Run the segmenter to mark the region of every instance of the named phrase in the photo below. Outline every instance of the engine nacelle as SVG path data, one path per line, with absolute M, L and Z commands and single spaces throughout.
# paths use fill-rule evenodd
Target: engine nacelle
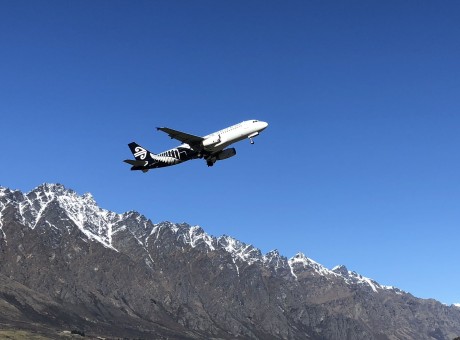
M 217 154 L 216 158 L 218 159 L 216 160 L 223 160 L 232 157 L 236 155 L 236 151 L 235 148 L 229 148 L 224 150 L 223 150 Z
M 215 145 L 219 143 L 220 141 L 220 136 L 218 135 L 214 135 L 216 136 L 212 136 L 206 139 L 202 142 L 203 147 L 207 147 Z

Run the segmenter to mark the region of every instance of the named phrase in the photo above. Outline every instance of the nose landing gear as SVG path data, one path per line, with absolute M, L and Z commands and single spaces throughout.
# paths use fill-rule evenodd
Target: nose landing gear
M 253 138 L 259 135 L 259 132 L 255 132 L 251 134 L 247 137 L 250 139 L 250 143 L 253 144 L 254 144 Z

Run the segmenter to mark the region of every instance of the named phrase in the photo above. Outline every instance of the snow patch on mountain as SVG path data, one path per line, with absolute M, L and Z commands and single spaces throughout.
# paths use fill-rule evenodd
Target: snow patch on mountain
M 155 225 L 148 219 L 144 216 L 134 211 L 130 211 L 118 216 L 120 217 L 116 219 L 109 217 L 108 220 L 113 221 L 109 227 L 108 225 L 108 237 L 112 239 L 116 235 L 119 233 L 126 232 L 130 234 L 136 241 L 140 245 L 144 248 L 148 246 L 149 237 L 151 236 L 155 229 Z M 112 230 L 110 234 L 110 229 Z
M 370 287 L 374 292 L 378 292 L 378 289 L 383 289 L 383 287 L 375 281 L 366 277 L 363 276 L 353 271 L 349 271 L 344 265 L 340 265 L 333 268 L 332 271 L 340 275 L 348 284 L 353 285 L 361 285 Z
M 286 257 L 280 255 L 279 251 L 276 249 L 269 252 L 263 256 L 263 261 L 264 265 L 273 267 L 276 270 L 284 268 L 286 268 L 286 265 L 289 265 Z
M 309 258 L 304 255 L 303 253 L 299 252 L 293 257 L 288 261 L 293 272 L 297 272 L 298 273 L 304 271 L 308 271 L 314 275 L 318 275 L 327 276 L 333 274 L 330 270 L 320 264 Z
M 95 201 L 90 193 L 82 196 L 77 195 L 74 191 L 67 189 L 62 185 L 58 184 L 43 184 L 27 194 L 23 194 L 18 191 L 10 191 L 9 196 L 15 196 L 14 200 L 6 198 L 6 203 L 2 204 L 3 208 L 7 204 L 14 204 L 18 210 L 20 222 L 33 230 L 42 222 L 46 224 L 49 221 L 41 221 L 41 218 L 47 208 L 52 204 L 58 204 L 66 213 L 68 217 L 79 229 L 83 233 L 90 239 L 97 241 L 109 248 L 116 250 L 111 243 L 111 227 L 116 219 L 120 219 L 119 215 L 100 208 Z M 8 192 L 2 189 L 2 201 L 8 196 Z
M 298 276 L 296 274 L 294 270 L 293 262 L 289 261 L 288 262 L 288 263 L 290 270 L 292 276 L 297 280 L 298 280 Z
M 254 263 L 263 261 L 262 256 L 260 250 L 249 244 L 244 243 L 229 236 L 223 235 L 217 239 L 217 245 L 221 248 L 226 250 L 233 258 L 238 259 L 250 265 Z
M 352 285 L 357 285 L 362 287 L 366 287 L 370 288 L 374 292 L 378 292 L 384 290 L 389 290 L 393 291 L 398 294 L 402 294 L 404 292 L 399 289 L 392 286 L 388 286 L 382 285 L 378 283 L 374 280 L 366 277 L 354 271 L 349 271 L 346 266 L 342 265 L 333 268 L 331 271 L 339 275 L 344 279 L 347 284 Z
M 214 241 L 212 237 L 206 233 L 204 231 L 201 227 L 198 226 L 194 226 L 189 229 L 188 233 L 185 234 L 186 237 L 185 242 L 189 244 L 194 248 L 200 244 L 202 244 L 206 245 L 209 250 L 211 251 L 215 250 L 214 244 L 213 246 Z
M 6 235 L 3 230 L 3 213 L 6 208 L 6 204 L 8 203 L 3 203 L 1 199 L 0 202 L 0 226 L 1 236 L 5 241 L 6 243 Z M 6 190 L 9 190 L 0 186 L 0 198 L 6 196 Z

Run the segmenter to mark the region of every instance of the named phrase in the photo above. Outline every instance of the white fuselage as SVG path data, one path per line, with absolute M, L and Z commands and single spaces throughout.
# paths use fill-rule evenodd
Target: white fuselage
M 221 140 L 217 143 L 209 146 L 204 147 L 205 150 L 213 153 L 220 151 L 224 149 L 228 146 L 232 144 L 252 136 L 256 136 L 268 126 L 268 123 L 262 121 L 254 120 L 248 120 L 234 125 L 203 137 L 206 140 L 210 138 L 217 137 Z

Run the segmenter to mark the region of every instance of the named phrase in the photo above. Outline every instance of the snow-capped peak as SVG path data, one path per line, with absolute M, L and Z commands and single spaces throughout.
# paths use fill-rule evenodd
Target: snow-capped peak
M 277 249 L 275 249 L 267 253 L 263 256 L 263 262 L 267 264 L 275 264 L 275 267 L 278 266 L 278 262 L 284 257 L 282 257 Z
M 314 275 L 325 275 L 323 276 L 331 275 L 331 271 L 325 267 L 311 259 L 306 256 L 300 252 L 293 257 L 288 261 L 292 271 L 293 275 L 297 277 L 300 272 L 305 271 L 311 272 Z
M 12 203 L 18 208 L 20 221 L 25 225 L 33 229 L 40 225 L 44 224 L 53 226 L 51 221 L 43 221 L 42 217 L 46 210 L 53 205 L 58 205 L 66 212 L 66 216 L 56 217 L 66 221 L 70 220 L 89 238 L 100 242 L 107 247 L 113 248 L 111 242 L 111 236 L 112 232 L 111 227 L 115 221 L 119 219 L 120 215 L 108 211 L 100 208 L 90 194 L 79 196 L 75 191 L 67 189 L 62 184 L 51 184 L 45 183 L 26 194 L 16 191 L 10 191 L 2 190 L 3 196 L 10 195 L 14 195 L 15 198 L 7 201 Z
M 189 229 L 188 233 L 184 234 L 186 235 L 186 243 L 188 243 L 193 247 L 195 247 L 201 244 L 202 244 L 206 245 L 209 250 L 215 250 L 214 244 L 213 246 L 214 241 L 212 237 L 206 233 L 204 231 L 201 227 L 197 226 L 194 226 Z
M 354 271 L 349 271 L 346 266 L 340 265 L 333 268 L 332 271 L 343 278 L 347 284 L 354 285 L 366 286 L 370 288 L 375 292 L 378 292 L 378 290 L 391 289 L 395 288 L 388 286 L 383 286 L 378 283 L 374 280 L 363 276 L 359 274 Z
M 217 239 L 217 244 L 231 254 L 233 258 L 238 258 L 247 263 L 252 264 L 256 262 L 262 262 L 262 255 L 260 250 L 249 244 L 246 244 L 240 241 L 229 236 L 223 235 Z
M 275 270 L 282 269 L 286 269 L 290 268 L 288 262 L 287 258 L 281 255 L 277 249 L 276 249 L 269 252 L 263 256 L 263 261 L 264 265 L 274 268 Z
M 348 277 L 349 273 L 347 267 L 344 265 L 339 265 L 333 268 L 332 269 L 333 272 L 338 274 L 344 277 Z

